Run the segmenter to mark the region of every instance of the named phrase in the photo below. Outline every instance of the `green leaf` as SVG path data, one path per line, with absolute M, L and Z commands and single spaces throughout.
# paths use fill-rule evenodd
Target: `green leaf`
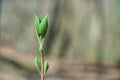
M 41 72 L 41 61 L 39 57 L 36 57 L 35 60 L 35 65 L 39 72 Z
M 41 38 L 44 38 L 46 34 L 48 27 L 48 15 L 44 17 L 39 26 L 39 36 L 41 36 Z
M 38 35 L 40 31 L 39 30 L 39 26 L 41 22 L 41 21 L 40 17 L 36 14 L 35 15 L 35 25 L 37 33 Z
M 44 67 L 44 71 L 47 72 L 49 68 L 49 64 L 48 61 L 45 61 Z

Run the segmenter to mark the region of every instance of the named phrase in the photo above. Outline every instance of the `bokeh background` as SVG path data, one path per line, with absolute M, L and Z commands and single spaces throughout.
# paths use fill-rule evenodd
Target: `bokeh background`
M 120 80 L 120 0 L 0 0 L 0 80 L 40 80 L 40 77 L 34 65 L 34 60 L 35 56 L 38 56 L 38 47 L 39 47 L 35 31 L 34 15 L 35 13 L 39 14 L 41 18 L 48 14 L 49 16 L 49 27 L 45 41 L 44 48 L 45 59 L 49 60 L 50 68 L 46 76 L 46 80 Z

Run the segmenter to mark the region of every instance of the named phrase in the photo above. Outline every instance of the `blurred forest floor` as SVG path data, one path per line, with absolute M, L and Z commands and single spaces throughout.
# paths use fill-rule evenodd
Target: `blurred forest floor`
M 120 80 L 120 65 L 110 65 L 94 63 L 88 63 L 80 61 L 62 61 L 57 59 L 49 58 L 47 59 L 50 61 L 50 65 L 51 65 L 47 75 L 46 80 Z M 22 53 L 19 52 L 13 49 L 5 47 L 0 47 L 0 80 L 40 80 L 40 76 L 39 76 L 37 71 L 34 66 L 34 55 L 29 55 Z

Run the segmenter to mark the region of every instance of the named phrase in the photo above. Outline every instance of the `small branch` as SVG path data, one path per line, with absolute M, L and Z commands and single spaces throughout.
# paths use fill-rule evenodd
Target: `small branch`
M 7 46 L 0 46 L 0 59 L 3 59 L 4 61 L 8 61 L 12 62 L 18 66 L 21 66 L 18 68 L 23 69 L 28 72 L 29 71 L 36 72 L 34 68 L 34 61 L 33 61 L 35 56 L 36 55 L 34 55 L 30 53 L 29 55 L 18 51 L 14 49 Z M 27 59 L 26 57 L 27 55 Z M 32 62 L 31 60 L 32 58 Z
M 44 72 L 44 60 L 43 47 L 44 40 L 46 33 L 46 32 L 48 28 L 48 16 L 49 15 L 45 16 L 45 18 L 41 20 L 39 16 L 35 14 L 35 26 L 37 37 L 38 37 L 39 45 L 40 56 L 41 60 L 39 58 L 35 58 L 35 62 L 37 66 L 38 70 L 42 71 L 41 72 L 40 76 L 41 74 L 41 80 L 44 80 L 45 74 L 44 75 L 45 71 L 48 72 L 47 71 L 49 67 L 48 61 L 45 65 L 45 70 Z M 40 68 L 41 68 L 41 69 L 40 70 Z

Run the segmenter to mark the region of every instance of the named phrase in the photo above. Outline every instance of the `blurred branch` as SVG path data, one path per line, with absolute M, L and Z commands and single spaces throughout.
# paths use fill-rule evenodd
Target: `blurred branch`
M 29 54 L 24 54 L 17 51 L 13 49 L 5 47 L 0 47 L 0 60 L 2 60 L 6 62 L 6 61 L 11 63 L 15 65 L 15 66 L 19 68 L 28 71 L 26 72 L 33 71 L 31 72 L 35 71 L 34 68 L 34 56 L 30 54 L 28 55 Z

